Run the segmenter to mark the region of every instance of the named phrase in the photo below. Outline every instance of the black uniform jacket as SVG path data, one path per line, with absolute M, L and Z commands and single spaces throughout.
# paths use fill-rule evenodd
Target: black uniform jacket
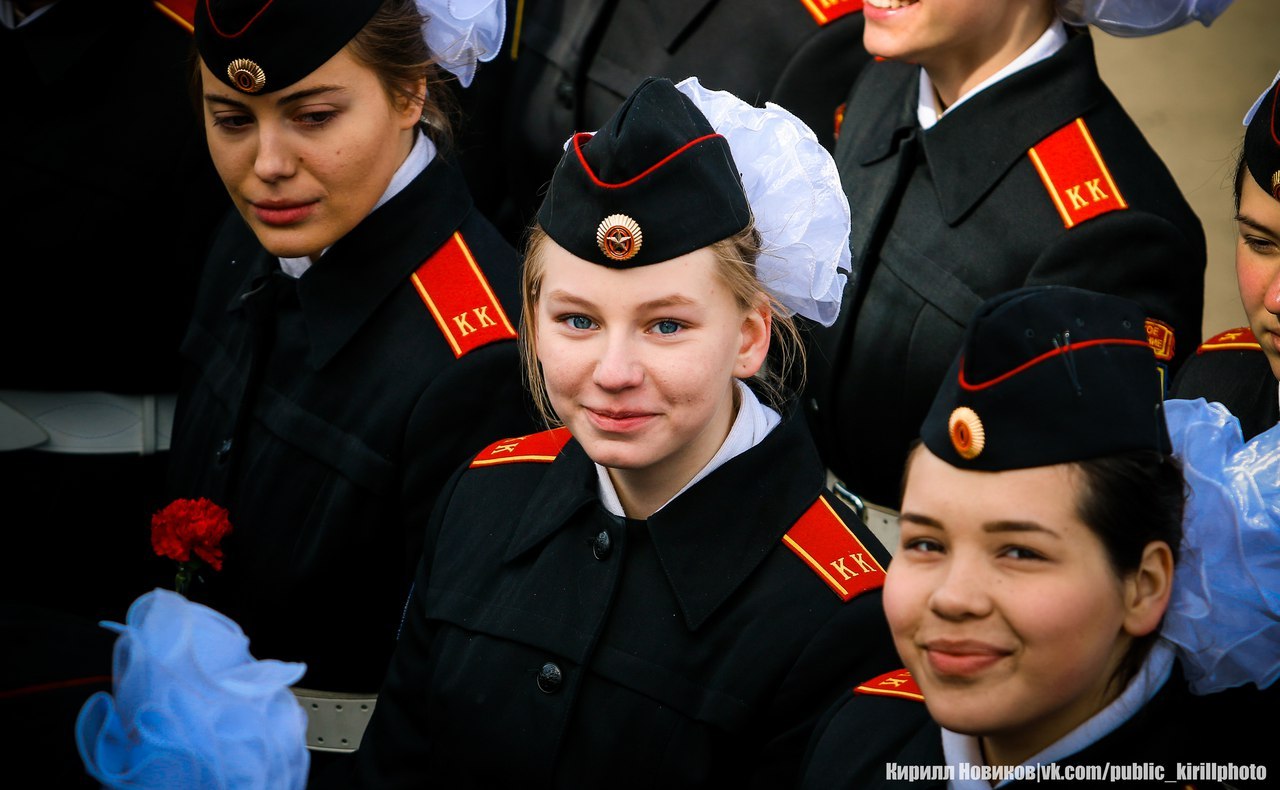
M 461 474 L 438 503 L 395 658 L 360 749 L 361 787 L 671 788 L 792 786 L 812 724 L 862 668 L 896 664 L 881 606 L 880 586 L 889 556 L 859 521 L 823 490 L 824 471 L 798 414 L 780 425 L 760 444 L 718 468 L 645 521 L 616 519 L 598 501 L 596 468 L 575 441 L 540 461 L 474 467 Z M 847 603 L 784 539 L 810 507 L 821 516 L 822 534 L 845 546 L 840 557 L 820 555 L 822 540 L 798 537 L 827 573 L 851 595 Z M 501 454 L 502 442 L 480 459 Z
M 462 148 L 467 175 L 479 205 L 511 239 L 531 220 L 570 134 L 598 130 L 645 77 L 656 76 L 680 80 L 695 75 L 707 89 L 726 90 L 759 107 L 767 100 L 782 105 L 805 121 L 828 148 L 832 147 L 836 113 L 860 68 L 870 59 L 862 46 L 863 14 L 839 12 L 857 3 L 802 0 L 563 0 L 520 3 L 522 13 L 508 13 L 507 46 L 496 61 L 485 64 L 461 99 L 470 114 Z
M 1205 398 L 1208 402 L 1221 402 L 1239 420 L 1243 437 L 1246 441 L 1280 422 L 1280 401 L 1277 394 L 1280 387 L 1271 369 L 1267 358 L 1247 328 L 1238 328 L 1221 333 L 1206 341 L 1181 368 L 1174 382 L 1171 397 L 1183 399 Z
M 471 205 L 465 186 L 456 171 L 437 159 L 404 190 L 370 215 L 296 280 L 284 274 L 237 214 L 229 218 L 212 250 L 197 308 L 183 347 L 194 374 L 181 392 L 172 452 L 174 492 L 181 497 L 205 496 L 228 508 L 234 532 L 223 542 L 224 568 L 202 574 L 209 585 L 193 594 L 241 623 L 257 657 L 308 662 L 304 686 L 329 690 L 376 692 L 389 658 L 432 504 L 453 471 L 498 434 L 527 431 L 532 425 L 521 391 L 518 353 L 511 329 L 518 325 L 518 262 L 515 254 Z M 422 294 L 431 294 L 438 309 L 458 301 L 430 276 L 437 251 L 458 252 L 456 230 L 505 314 L 503 322 L 491 298 L 463 316 L 443 315 L 455 341 L 479 331 L 496 340 L 457 357 Z M 451 282 L 471 297 L 484 291 L 476 269 Z
M 853 269 L 840 318 L 831 329 L 815 328 L 807 407 L 825 463 L 858 495 L 886 506 L 897 507 L 904 457 L 958 348 L 965 325 L 982 300 L 1022 285 L 1065 284 L 1135 298 L 1159 324 L 1148 325 L 1171 371 L 1200 341 L 1205 250 L 1202 226 L 1163 164 L 1098 76 L 1090 34 L 1081 31 L 1054 55 L 976 94 L 923 133 L 916 118 L 919 67 L 887 61 L 869 64 L 851 93 L 835 155 L 852 212 Z M 1050 191 L 1030 151 L 1033 147 L 1055 191 Z M 1077 119 L 1082 118 L 1089 137 L 1082 135 Z M 1064 139 L 1045 140 L 1060 129 Z
M 1201 697 L 1190 693 L 1178 664 L 1160 691 L 1130 719 L 1096 742 L 1056 762 L 1059 769 L 1074 766 L 1089 768 L 1116 766 L 1132 773 L 1106 777 L 1107 781 L 1066 781 L 1070 774 L 1060 773 L 1055 781 L 1014 781 L 1000 787 L 1021 788 L 1052 786 L 1087 787 L 1120 786 L 1156 790 L 1169 787 L 1186 788 L 1266 787 L 1266 781 L 1232 781 L 1227 785 L 1200 777 L 1170 784 L 1155 778 L 1152 770 L 1134 772 L 1134 766 L 1163 766 L 1165 779 L 1175 781 L 1177 764 L 1266 765 L 1273 782 L 1278 763 L 1274 756 L 1274 733 L 1252 723 L 1274 711 L 1275 691 L 1260 692 L 1251 685 Z M 849 692 L 827 713 L 816 727 L 805 760 L 801 787 L 805 790 L 878 790 L 882 788 L 912 788 L 916 790 L 945 790 L 947 784 L 939 771 L 945 764 L 940 727 L 929 718 L 925 704 L 916 699 Z M 888 765 L 924 768 L 915 783 L 888 778 Z

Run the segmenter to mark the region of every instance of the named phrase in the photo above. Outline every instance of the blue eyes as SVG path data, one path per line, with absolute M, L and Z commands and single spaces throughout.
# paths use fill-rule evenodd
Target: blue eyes
M 671 336 L 683 330 L 686 326 L 675 319 L 662 319 L 654 323 L 649 331 L 654 334 L 661 336 Z M 585 331 L 596 329 L 598 325 L 589 317 L 582 315 L 568 315 L 558 319 L 572 330 Z
M 678 322 L 671 320 L 663 320 L 658 322 L 654 325 L 654 329 L 658 334 L 665 335 L 670 335 L 678 332 L 681 326 Z

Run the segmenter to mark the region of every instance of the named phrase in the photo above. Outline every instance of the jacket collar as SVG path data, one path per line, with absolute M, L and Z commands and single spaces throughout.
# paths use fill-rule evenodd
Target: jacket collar
M 921 132 L 916 117 L 919 89 L 917 68 L 892 63 L 873 67 L 895 69 L 892 78 L 900 89 L 879 92 L 865 111 L 879 120 L 855 146 L 853 155 L 865 166 L 887 157 L 898 149 L 900 139 L 914 133 L 919 137 L 937 192 L 944 221 L 954 226 L 1032 146 L 1103 100 L 1108 92 L 1096 74 L 1093 40 L 1087 31 L 1078 31 L 1059 52 L 988 87 L 940 119 L 931 129 Z
M 663 507 L 645 522 L 651 539 L 689 629 L 696 630 L 732 595 L 776 546 L 823 489 L 825 474 L 802 415 L 795 408 L 760 444 L 730 460 Z M 509 562 L 567 526 L 579 509 L 598 502 L 595 466 L 576 441 L 571 441 L 551 466 L 531 498 L 504 557 Z M 770 480 L 768 486 L 744 484 L 744 481 Z M 785 459 L 785 474 L 779 474 L 779 459 Z
M 339 240 L 296 281 L 298 297 L 306 321 L 309 350 L 306 362 L 317 371 L 336 355 L 395 289 L 402 286 L 423 261 L 446 242 L 472 209 L 472 201 L 460 175 L 438 157 L 411 183 Z M 252 278 L 248 287 L 238 291 L 227 308 L 232 311 L 241 309 L 241 293 L 252 288 Z M 268 271 L 279 267 L 275 257 L 262 253 Z

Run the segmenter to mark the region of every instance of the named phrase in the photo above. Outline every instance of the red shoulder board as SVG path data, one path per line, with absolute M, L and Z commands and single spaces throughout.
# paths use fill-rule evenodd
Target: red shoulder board
M 1151 318 L 1145 318 L 1145 326 L 1148 342 L 1152 349 L 1155 356 L 1158 360 L 1167 362 L 1173 358 L 1175 350 L 1175 334 L 1173 328 L 1167 323 Z
M 1229 330 L 1218 334 L 1203 342 L 1198 348 L 1196 353 L 1201 354 L 1209 351 L 1228 350 L 1250 350 L 1261 351 L 1261 347 L 1256 338 L 1249 328 L 1242 327 Z
M 196 0 L 153 0 L 153 4 L 159 11 L 189 32 L 193 32 Z
M 424 262 L 411 277 L 412 282 L 458 358 L 475 349 L 494 342 L 516 338 L 516 332 L 475 261 L 461 234 L 455 232 L 449 241 Z
M 900 669 L 879 676 L 856 686 L 853 691 L 857 694 L 898 697 L 920 701 L 924 701 L 924 696 L 908 670 Z
M 1028 153 L 1067 228 L 1102 214 L 1128 207 L 1112 178 L 1082 118 L 1078 118 L 1034 145 Z
M 845 15 L 862 10 L 863 4 L 862 0 L 800 0 L 809 11 L 819 25 L 823 26 Z
M 783 542 L 804 561 L 846 602 L 860 594 L 883 585 L 885 571 L 873 555 L 831 507 L 824 496 L 820 496 L 783 537 Z
M 519 437 L 504 439 L 494 443 L 478 454 L 470 464 L 471 468 L 509 463 L 532 462 L 550 463 L 554 461 L 560 451 L 572 437 L 567 428 L 557 428 L 550 430 Z

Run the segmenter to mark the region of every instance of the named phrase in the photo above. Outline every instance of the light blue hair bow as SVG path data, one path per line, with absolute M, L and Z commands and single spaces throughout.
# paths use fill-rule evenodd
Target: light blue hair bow
M 1280 424 L 1244 442 L 1237 419 L 1221 404 L 1200 400 L 1170 400 L 1165 403 L 1166 418 L 1175 456 L 1179 457 L 1190 493 L 1184 520 L 1184 536 L 1161 636 L 1175 646 L 1193 691 L 1203 694 L 1252 683 L 1263 689 L 1280 677 Z

